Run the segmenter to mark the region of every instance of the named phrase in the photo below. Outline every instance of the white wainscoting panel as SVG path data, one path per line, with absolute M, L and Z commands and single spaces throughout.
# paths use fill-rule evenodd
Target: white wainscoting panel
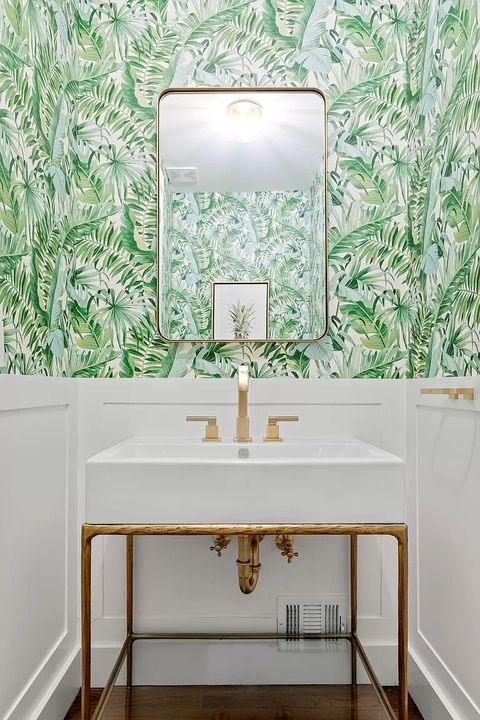
M 236 573 L 236 550 L 233 543 L 220 559 L 209 552 L 209 538 L 140 538 L 136 540 L 136 586 L 135 611 L 137 628 L 175 631 L 254 630 L 276 630 L 276 595 L 348 594 L 348 542 L 343 538 L 298 538 L 297 544 L 300 555 L 289 567 L 274 547 L 272 538 L 262 542 L 262 568 L 259 586 L 251 596 L 243 596 L 238 589 Z M 83 492 L 85 460 L 101 449 L 132 436 L 198 437 L 202 427 L 184 422 L 186 414 L 214 414 L 218 416 L 221 436 L 233 437 L 236 408 L 236 381 L 197 379 L 123 379 L 117 380 L 79 380 L 80 438 L 78 455 L 81 497 Z M 300 423 L 282 428 L 285 437 L 353 436 L 378 445 L 405 458 L 405 385 L 402 381 L 273 379 L 250 381 L 250 412 L 252 433 L 257 437 L 263 436 L 267 414 L 299 414 Z M 396 634 L 396 543 L 390 539 L 362 538 L 359 543 L 360 596 L 360 633 L 377 657 L 377 668 L 384 682 L 396 683 L 395 644 Z M 119 644 L 124 635 L 124 541 L 120 537 L 94 540 L 94 640 L 98 649 L 94 656 L 94 683 L 103 683 L 111 657 L 110 648 Z M 102 647 L 109 662 L 101 663 Z M 292 477 L 292 494 L 296 488 Z M 181 682 L 180 666 L 177 680 Z
M 410 562 L 411 593 L 410 602 L 410 642 L 412 658 L 412 692 L 426 720 L 438 720 L 442 715 L 438 708 L 440 703 L 446 716 L 455 720 L 480 720 L 480 661 L 477 654 L 480 641 L 479 607 L 480 587 L 480 537 L 479 532 L 480 492 L 480 384 L 477 378 L 419 381 L 409 384 L 408 392 L 409 476 L 412 480 L 409 490 Z M 470 385 L 475 388 L 477 397 L 474 402 L 420 394 L 421 387 Z
M 62 678 L 75 660 L 78 650 L 77 574 L 78 534 L 76 465 L 77 414 L 75 381 L 0 375 L 0 561 L 1 597 L 0 622 L 0 717 L 5 720 L 35 720 L 43 711 L 44 720 L 61 720 L 74 696 L 75 684 L 67 691 L 60 680 L 58 690 L 64 699 L 60 704 L 52 691 L 52 683 L 56 677 Z M 50 701 L 57 705 L 52 714 L 47 712 Z
M 0 376 L 0 542 L 5 551 L 0 557 L 1 608 L 0 617 L 0 716 L 3 720 L 61 720 L 79 685 L 78 628 L 79 527 L 84 515 L 84 460 L 99 450 L 133 435 L 195 436 L 202 428 L 184 423 L 185 414 L 217 413 L 224 438 L 233 434 L 236 398 L 236 381 L 192 379 L 142 380 L 79 380 Z M 284 379 L 252 381 L 250 391 L 252 431 L 261 437 L 268 413 L 300 414 L 298 426 L 285 426 L 285 435 L 308 437 L 350 435 L 378 445 L 408 460 L 408 518 L 410 529 L 410 689 L 426 720 L 480 720 L 479 644 L 478 605 L 480 590 L 478 511 L 480 504 L 480 380 L 464 378 L 417 381 L 305 381 Z M 137 629 L 200 630 L 275 629 L 277 595 L 348 594 L 348 546 L 344 538 L 298 538 L 299 559 L 288 567 L 268 539 L 262 546 L 262 571 L 258 590 L 251 596 L 243 596 L 237 588 L 234 546 L 220 560 L 208 551 L 208 538 L 144 538 L 137 540 L 135 613 Z M 360 631 L 383 683 L 394 683 L 396 678 L 396 554 L 393 540 L 369 538 L 360 540 Z M 124 632 L 124 543 L 118 537 L 94 541 L 94 683 L 103 683 Z M 452 384 L 476 387 L 476 402 L 420 395 L 420 387 Z M 182 682 L 182 667 L 170 667 L 169 682 Z M 137 668 L 149 667 L 147 654 Z M 234 681 L 242 683 L 242 678 L 236 668 Z M 194 663 L 188 676 L 195 681 Z

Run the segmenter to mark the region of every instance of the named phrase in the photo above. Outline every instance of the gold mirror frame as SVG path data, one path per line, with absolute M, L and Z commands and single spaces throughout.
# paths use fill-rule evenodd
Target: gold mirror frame
M 169 87 L 161 92 L 157 101 L 157 116 L 156 120 L 157 140 L 156 175 L 157 196 L 156 200 L 157 216 L 157 246 L 156 269 L 157 273 L 156 314 L 156 328 L 162 341 L 175 344 L 186 343 L 195 344 L 220 343 L 250 343 L 307 344 L 320 341 L 327 335 L 329 327 L 328 261 L 327 170 L 328 166 L 327 125 L 327 99 L 325 94 L 320 88 L 295 86 L 296 87 L 262 86 L 260 87 Z M 163 98 L 170 94 L 198 94 L 233 93 L 251 94 L 258 92 L 300 92 L 304 93 L 309 92 L 318 94 L 323 99 L 324 107 L 324 156 L 323 163 L 324 179 L 323 183 L 324 197 L 324 250 L 325 254 L 324 273 L 325 292 L 324 297 L 325 327 L 323 334 L 315 338 L 289 339 L 266 338 L 265 340 L 233 339 L 220 340 L 211 338 L 207 339 L 175 339 L 164 336 L 160 329 L 160 288 L 161 266 L 160 241 L 160 222 L 161 214 L 159 210 L 160 205 L 158 195 L 160 172 L 159 173 L 160 157 L 160 105 Z

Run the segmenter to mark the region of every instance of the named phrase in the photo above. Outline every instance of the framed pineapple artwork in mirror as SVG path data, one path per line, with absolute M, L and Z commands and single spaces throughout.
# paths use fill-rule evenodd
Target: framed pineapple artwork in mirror
M 259 341 L 302 342 L 323 338 L 327 329 L 326 154 L 326 106 L 324 94 L 316 88 L 224 88 L 168 89 L 161 94 L 158 104 L 157 128 L 158 220 L 158 327 L 161 337 L 171 342 L 255 342 Z

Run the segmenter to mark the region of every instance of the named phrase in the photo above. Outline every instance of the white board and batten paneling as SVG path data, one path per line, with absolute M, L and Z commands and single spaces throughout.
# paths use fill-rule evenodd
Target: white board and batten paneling
M 410 616 L 411 692 L 426 720 L 480 720 L 480 658 L 478 652 L 480 644 L 480 537 L 479 530 L 480 496 L 480 383 L 478 378 L 451 378 L 408 382 L 408 424 L 407 422 L 409 481 L 408 493 L 410 548 Z M 421 387 L 442 387 L 473 386 L 477 395 L 475 401 L 420 394 Z
M 78 689 L 78 625 L 77 598 L 78 542 L 76 442 L 77 430 L 76 383 L 60 379 L 0 375 L 0 546 L 2 550 L 0 557 L 0 717 L 4 720 L 51 720 L 63 716 Z
M 79 685 L 78 646 L 78 533 L 84 506 L 84 464 L 89 455 L 133 435 L 195 436 L 202 427 L 184 423 L 185 414 L 217 413 L 223 436 L 233 435 L 236 396 L 235 381 L 199 380 L 73 380 L 0 376 L 0 530 L 2 547 L 9 550 L 0 557 L 1 604 L 0 713 L 2 720 L 60 720 Z M 448 381 L 327 381 L 268 380 L 251 382 L 252 431 L 261 437 L 268 413 L 299 414 L 300 424 L 283 428 L 285 436 L 352 435 L 407 458 L 411 590 L 410 603 L 411 692 L 427 720 L 479 720 L 480 714 L 478 645 L 479 543 L 475 517 L 480 506 L 479 403 L 420 396 L 421 385 L 452 384 Z M 209 552 L 207 538 L 151 538 L 138 541 L 136 612 L 137 627 L 175 630 L 276 629 L 276 596 L 345 595 L 348 591 L 348 546 L 342 538 L 298 538 L 299 559 L 289 568 L 271 544 L 262 546 L 262 574 L 258 590 L 247 598 L 237 590 L 234 548 L 219 560 Z M 395 682 L 395 547 L 393 541 L 368 538 L 360 543 L 360 630 L 383 682 Z M 121 539 L 95 540 L 94 595 L 95 682 L 102 682 L 124 631 L 124 549 Z M 182 682 L 182 666 L 169 665 L 169 682 Z M 480 398 L 479 380 L 457 379 L 455 384 L 474 385 Z M 187 675 L 191 683 L 199 677 L 193 664 Z M 236 682 L 241 682 L 241 662 L 236 669 Z

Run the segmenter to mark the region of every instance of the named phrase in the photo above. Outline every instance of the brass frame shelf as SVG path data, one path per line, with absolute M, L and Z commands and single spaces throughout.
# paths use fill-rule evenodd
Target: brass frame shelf
M 357 633 L 357 540 L 359 535 L 388 535 L 397 539 L 398 613 L 398 668 L 400 701 L 398 719 L 408 720 L 408 532 L 406 524 L 374 524 L 363 525 L 303 524 L 281 525 L 266 524 L 254 525 L 172 525 L 168 524 L 150 525 L 102 525 L 85 523 L 82 527 L 81 551 L 82 647 L 82 699 L 81 720 L 101 720 L 121 668 L 126 658 L 127 672 L 127 686 L 132 686 L 133 646 L 136 640 L 241 640 L 282 639 L 288 636 L 276 633 L 197 633 L 179 634 L 134 632 L 133 618 L 134 588 L 134 536 L 161 535 L 213 535 L 229 537 L 235 535 L 338 535 L 350 537 L 350 589 L 351 597 L 350 632 L 337 634 L 321 634 L 308 639 L 331 638 L 341 638 L 349 640 L 352 645 L 352 660 L 351 669 L 352 687 L 357 685 L 357 656 L 360 658 L 381 705 L 389 720 L 398 720 L 396 716 L 377 678 Z M 91 627 L 92 615 L 91 598 L 92 580 L 91 576 L 92 542 L 96 536 L 123 535 L 126 539 L 126 636 L 92 718 L 90 710 L 91 678 Z

